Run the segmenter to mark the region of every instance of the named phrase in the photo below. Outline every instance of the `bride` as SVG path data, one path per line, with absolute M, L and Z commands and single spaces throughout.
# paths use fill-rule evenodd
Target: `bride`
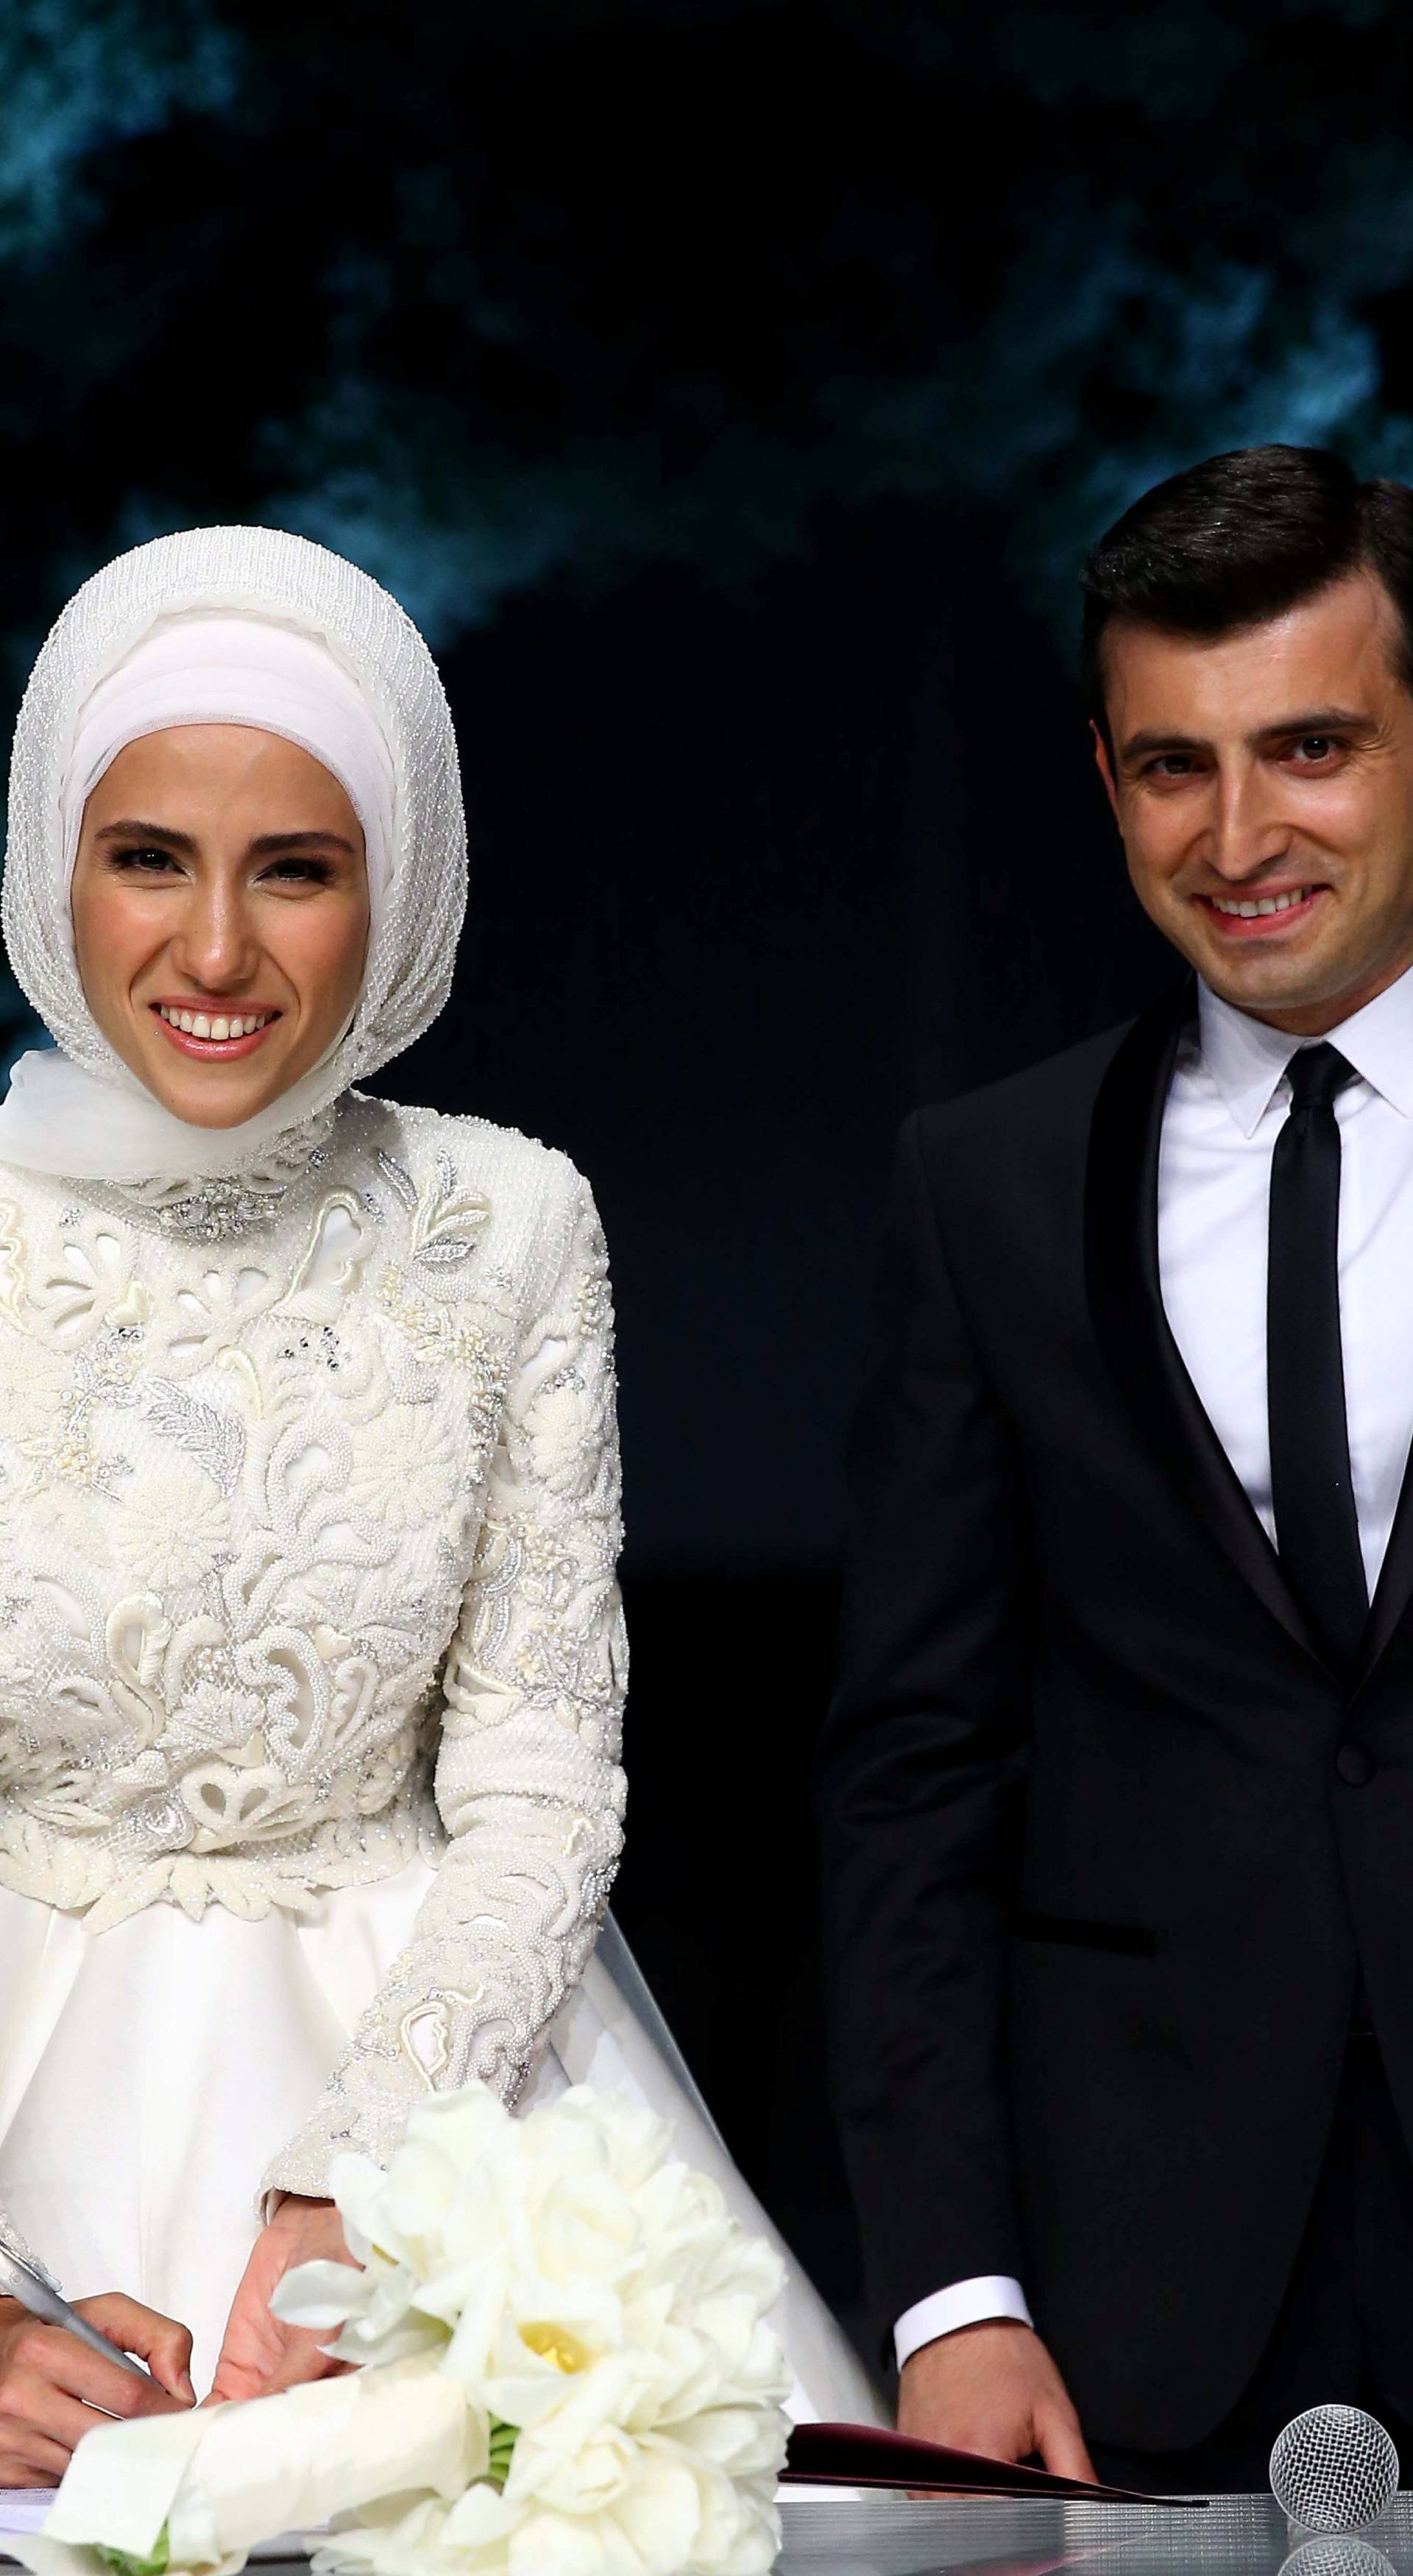
M 328 2169 L 347 2146 L 385 2159 L 411 2103 L 477 2076 L 522 2105 L 575 2081 L 628 2087 L 670 2119 L 684 2155 L 715 2172 L 746 2224 L 769 2233 L 604 1912 L 621 1845 L 624 1646 L 615 1578 L 619 1493 L 605 1250 L 588 1187 L 563 1155 L 481 1121 L 391 1104 L 354 1087 L 416 1039 L 446 1001 L 467 886 L 455 739 L 434 664 L 401 609 L 355 567 L 292 535 L 226 528 L 165 537 L 113 562 L 76 593 L 40 653 L 16 729 L 2 916 L 10 963 L 58 1046 L 22 1059 L 0 1113 L 0 2230 L 155 2374 L 150 2387 L 0 2300 L 0 2484 L 48 2484 L 100 2416 L 271 2390 L 329 2367 L 313 2339 L 271 2319 L 268 2295 L 286 2267 L 343 2249 Z M 781 2309 L 799 2415 L 872 2415 L 864 2374 L 809 2284 L 796 2273 Z

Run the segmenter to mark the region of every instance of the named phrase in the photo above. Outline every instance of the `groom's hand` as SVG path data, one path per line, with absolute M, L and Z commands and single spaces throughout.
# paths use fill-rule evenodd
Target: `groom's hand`
M 898 2428 L 907 2434 L 1015 2463 L 1037 2455 L 1048 2471 L 1091 2482 L 1096 2478 L 1076 2413 L 1054 2362 L 1035 2331 L 1016 2320 L 988 2320 L 950 2332 L 922 2347 L 905 2365 L 900 2380 Z

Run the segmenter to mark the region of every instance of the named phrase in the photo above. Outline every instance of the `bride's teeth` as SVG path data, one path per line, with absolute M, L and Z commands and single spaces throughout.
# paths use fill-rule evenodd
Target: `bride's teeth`
M 238 1039 L 255 1032 L 265 1026 L 271 1014 L 217 1015 L 195 1014 L 159 1003 L 158 1014 L 170 1024 L 186 1033 L 218 1043 Z

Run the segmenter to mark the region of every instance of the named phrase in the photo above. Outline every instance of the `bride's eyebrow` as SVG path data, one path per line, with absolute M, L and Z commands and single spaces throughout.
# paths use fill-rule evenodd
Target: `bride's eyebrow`
M 353 844 L 336 832 L 317 829 L 259 836 L 249 845 L 252 853 L 263 856 L 315 847 L 331 847 L 339 849 L 351 856 L 356 855 Z
M 165 845 L 187 854 L 195 853 L 197 845 L 193 837 L 178 830 L 139 818 L 121 818 L 99 828 L 94 837 L 99 841 L 140 839 Z M 337 848 L 350 856 L 356 856 L 354 845 L 344 836 L 335 831 L 317 830 L 261 835 L 249 845 L 251 853 L 258 856 L 274 855 L 321 847 Z
M 140 838 L 150 842 L 159 842 L 187 853 L 193 852 L 197 844 L 189 834 L 142 819 L 123 818 L 99 828 L 94 837 L 100 841 Z

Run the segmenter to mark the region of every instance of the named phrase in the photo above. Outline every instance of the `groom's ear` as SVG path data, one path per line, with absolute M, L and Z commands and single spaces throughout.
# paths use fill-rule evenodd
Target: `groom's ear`
M 1094 747 L 1095 763 L 1103 783 L 1116 823 L 1119 823 L 1118 797 L 1110 750 L 1097 721 L 1090 719 L 1090 730 Z

